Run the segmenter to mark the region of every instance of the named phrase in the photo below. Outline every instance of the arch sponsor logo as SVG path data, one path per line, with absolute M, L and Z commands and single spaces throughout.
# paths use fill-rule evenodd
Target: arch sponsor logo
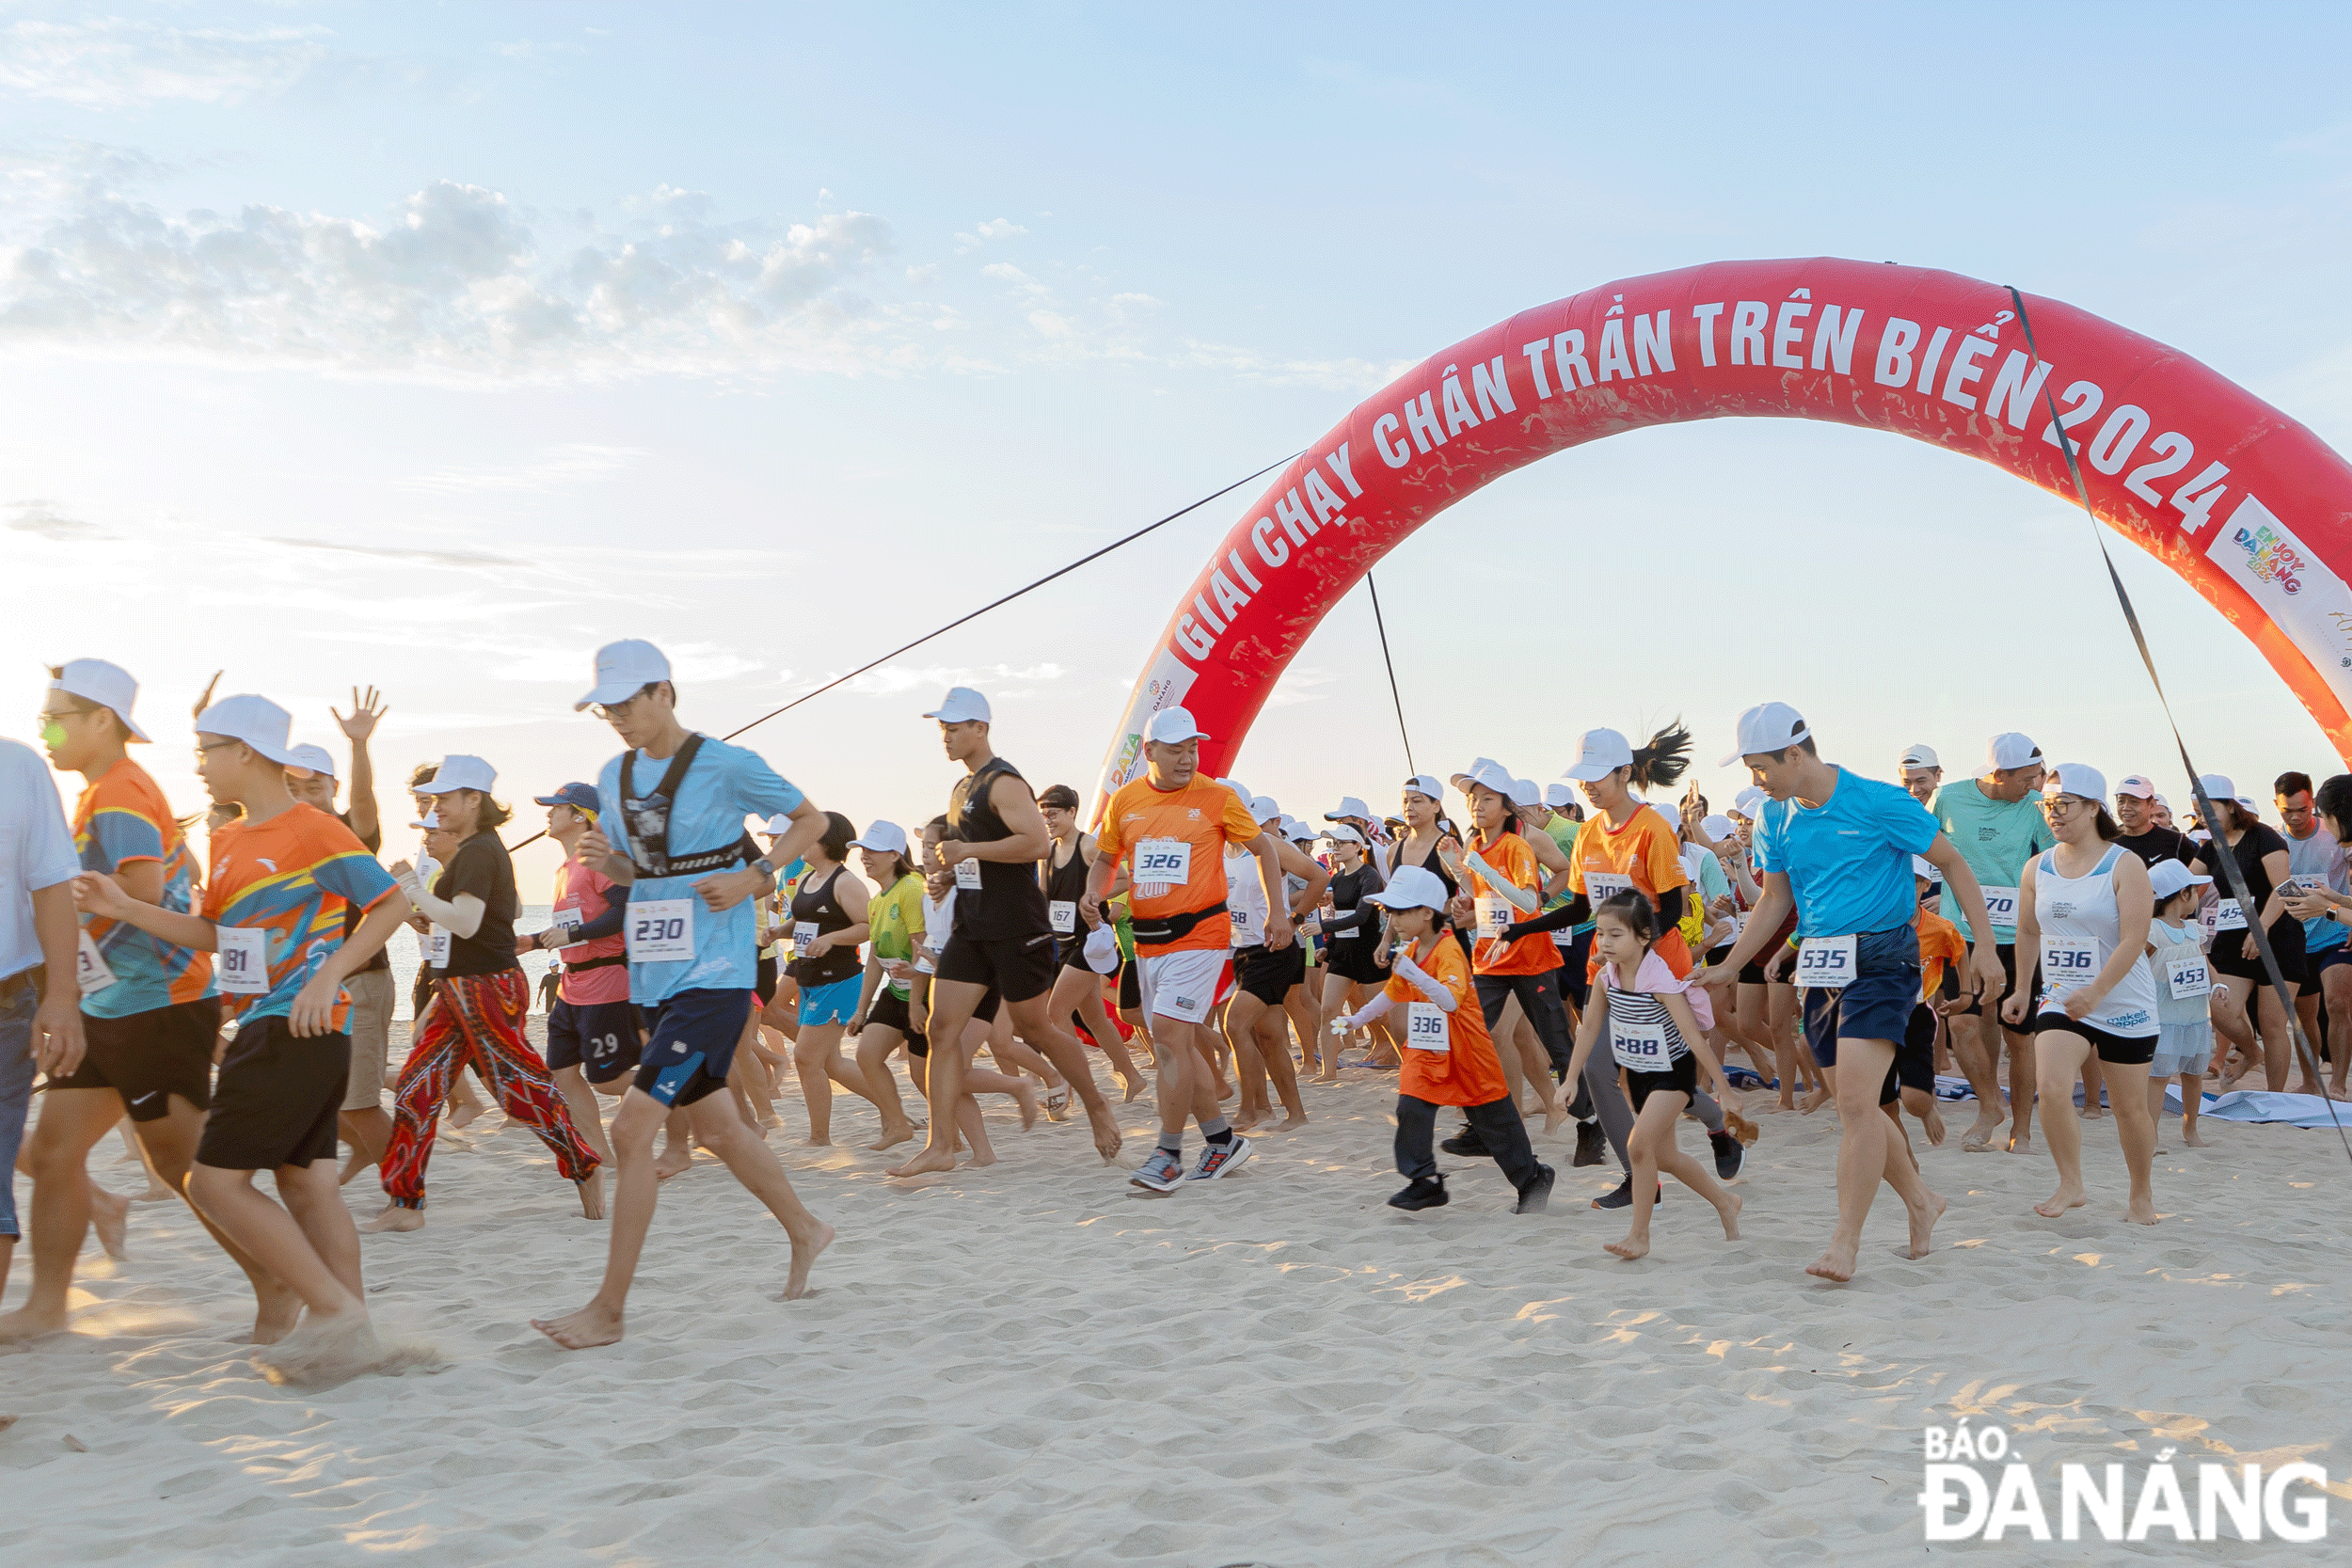
M 2352 671 L 2352 589 L 2300 538 L 2259 499 L 2249 493 L 2239 503 L 2207 546 L 2207 558 L 2251 598 L 2321 671 Z
M 2259 1464 L 2174 1463 L 2177 1449 L 2163 1446 L 2143 1467 L 2069 1461 L 2035 1465 L 2017 1451 L 2001 1427 L 1972 1428 L 1965 1419 L 1953 1428 L 1925 1428 L 1923 1487 L 1917 1497 L 1927 1542 L 2002 1541 L 2011 1533 L 2033 1542 L 2100 1540 L 2107 1542 L 2267 1540 L 2295 1544 L 2322 1543 L 2328 1533 L 2327 1473 L 2321 1466 L 2298 1461 L 2269 1468 Z

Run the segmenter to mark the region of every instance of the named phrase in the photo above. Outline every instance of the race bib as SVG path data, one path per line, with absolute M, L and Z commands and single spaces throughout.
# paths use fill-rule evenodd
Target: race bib
M 1228 910 L 1231 930 L 1231 945 L 1237 947 L 1256 945 L 1259 938 L 1258 914 L 1254 908 L 1236 903 Z
M 1184 885 L 1189 882 L 1192 847 L 1189 841 L 1168 838 L 1145 839 L 1136 846 L 1132 858 L 1134 879 L 1138 893 L 1146 896 L 1158 896 L 1166 894 L 1171 887 Z
M 1840 990 L 1851 984 L 1857 976 L 1855 935 L 1804 939 L 1795 961 L 1795 973 L 1792 983 L 1800 989 Z
M 1505 927 L 1515 919 L 1516 911 L 1508 901 L 1499 896 L 1482 895 L 1474 899 L 1477 936 L 1482 939 L 1500 939 Z
M 270 991 L 267 958 L 268 933 L 262 928 L 216 926 L 215 973 L 220 989 L 229 994 L 262 995 Z
M 1613 1051 L 1619 1065 L 1635 1070 L 1662 1071 L 1670 1066 L 1670 1053 L 1663 1021 L 1641 1024 L 1620 1022 L 1612 1008 L 1611 1026 Z
M 1445 1010 L 1434 1004 L 1426 1002 L 1411 1002 L 1406 1005 L 1406 1044 L 1409 1048 L 1437 1053 L 1450 1053 L 1449 1021 Z
M 2041 960 L 2043 988 L 2047 993 L 2056 996 L 2089 984 L 2095 978 L 2099 968 L 2097 952 L 2094 946 L 2067 942 L 2045 936 L 2041 947 Z
M 1048 905 L 1050 927 L 1053 931 L 1061 935 L 1074 934 L 1078 923 L 1077 903 L 1073 900 L 1050 900 Z
M 694 955 L 693 914 L 694 898 L 631 902 L 628 911 L 627 944 L 631 963 L 645 963 L 691 959 Z
M 574 945 L 578 941 L 577 931 L 582 923 L 580 917 L 580 906 L 577 900 L 555 906 L 552 912 L 552 923 L 559 935 L 559 946 Z
M 954 881 L 959 890 L 978 891 L 982 886 L 981 863 L 973 858 L 957 862 L 954 867 Z
M 1590 904 L 1596 909 L 1611 898 L 1634 892 L 1634 885 L 1630 877 L 1619 874 L 1588 872 L 1584 878 L 1585 888 Z
M 802 958 L 809 957 L 809 949 L 819 934 L 819 925 L 814 921 L 796 921 L 792 929 L 792 944 L 796 956 Z
M 2247 922 L 2243 907 L 2235 897 L 2224 894 L 2215 907 L 2214 929 L 2219 932 L 2247 930 Z
M 1576 934 L 1571 927 L 1563 927 L 1549 933 L 1555 947 L 1565 949 L 1573 946 L 1576 939 Z
M 1985 885 L 1981 890 L 1990 922 L 1995 927 L 2014 928 L 2016 923 L 2021 890 L 2014 886 L 2000 886 Z
M 2167 985 L 2170 998 L 2179 1001 L 2196 1000 L 2209 996 L 2212 990 L 2211 973 L 2206 959 L 2200 954 L 2169 959 L 2167 965 Z
M 420 940 L 421 960 L 428 966 L 446 967 L 450 960 L 452 934 L 448 929 L 434 924 Z
M 77 983 L 80 994 L 87 996 L 108 989 L 116 983 L 117 977 L 105 962 L 95 942 L 85 928 L 78 933 L 76 968 Z

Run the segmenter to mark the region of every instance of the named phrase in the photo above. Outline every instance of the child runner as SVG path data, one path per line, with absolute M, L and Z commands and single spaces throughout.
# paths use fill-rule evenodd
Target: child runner
M 671 1107 L 688 1109 L 693 1133 L 782 1224 L 792 1245 L 784 1300 L 804 1295 L 809 1270 L 835 1233 L 803 1208 L 775 1155 L 743 1121 L 724 1090 L 756 974 L 751 899 L 773 886 L 776 867 L 810 848 L 827 826 L 822 812 L 750 751 L 689 733 L 677 721 L 669 662 L 651 643 L 628 639 L 598 650 L 595 686 L 574 707 L 595 708 L 630 749 L 603 767 L 596 787 L 606 811 L 580 847 L 608 877 L 632 887 L 628 926 L 632 996 L 651 1016 L 644 1058 L 610 1127 L 617 1168 L 608 1265 L 591 1303 L 564 1318 L 532 1324 L 568 1350 L 616 1342 L 624 1336 L 626 1301 L 659 1198 L 652 1144 Z M 780 812 L 792 817 L 792 829 L 767 857 L 745 855 L 744 817 Z
M 879 1151 L 911 1140 L 914 1131 L 888 1061 L 901 1042 L 909 1046 L 911 1062 L 918 1059 L 917 1047 L 927 1048 L 923 1031 L 910 1015 L 910 970 L 917 942 L 926 935 L 924 880 L 910 854 L 906 832 L 894 822 L 878 820 L 853 843 L 865 877 L 882 890 L 868 901 L 868 957 L 849 1034 L 856 1039 L 857 1070 L 882 1114 L 883 1132 L 868 1148 Z
M 1629 1141 L 1633 1188 L 1629 1230 L 1623 1241 L 1607 1244 L 1606 1250 L 1629 1261 L 1648 1255 L 1650 1222 L 1662 1170 L 1711 1203 L 1722 1220 L 1726 1240 L 1740 1240 L 1738 1217 L 1743 1203 L 1676 1146 L 1677 1122 L 1696 1095 L 1699 1062 L 1725 1097 L 1729 1086 L 1704 1032 L 1712 1026 L 1711 1003 L 1703 990 L 1692 991 L 1655 953 L 1656 918 L 1646 897 L 1629 892 L 1607 900 L 1597 909 L 1594 950 L 1602 961 L 1597 1005 L 1584 1009 L 1571 1067 L 1580 1073 L 1604 1034 L 1626 1080 L 1637 1120 Z
M 381 1367 L 390 1360 L 369 1323 L 357 1229 L 337 1188 L 336 1129 L 351 1052 L 342 983 L 385 942 L 403 917 L 391 879 L 342 822 L 293 799 L 287 788 L 289 714 L 261 696 L 236 695 L 214 703 L 197 721 L 199 774 L 215 800 L 239 802 L 243 816 L 215 832 L 202 912 L 175 911 L 130 896 L 103 872 L 76 878 L 75 899 L 87 911 L 192 950 L 213 952 L 224 1005 L 240 1025 L 222 1060 L 189 1182 L 190 1200 L 216 1229 L 299 1298 L 310 1315 L 297 1329 L 256 1356 L 265 1372 L 279 1380 L 326 1382 Z M 253 1189 L 251 1178 L 271 1171 L 283 1208 Z M 348 942 L 342 935 L 346 904 L 368 911 Z
M 601 801 L 593 785 L 576 781 L 535 801 L 548 808 L 548 832 L 566 855 L 555 877 L 552 927 L 516 941 L 516 953 L 552 949 L 562 961 L 556 997 L 548 1009 L 546 1063 L 568 1110 L 575 1130 L 598 1159 L 591 1178 L 600 1213 L 604 1178 L 612 1157 L 596 1095 L 620 1096 L 626 1089 L 625 1076 L 638 1067 L 643 1048 L 642 1022 L 629 997 L 624 926 L 629 892 L 580 859 L 580 843 L 597 824 Z
M 2166 1085 L 2177 1079 L 2182 1103 L 2182 1138 L 2188 1147 L 2205 1147 L 2198 1132 L 2203 1082 L 2214 1046 L 2210 1005 L 2212 974 L 2196 915 L 2213 879 L 2191 872 L 2184 862 L 2168 857 L 2149 866 L 2149 876 L 2155 911 L 2149 931 L 2150 970 L 2154 985 L 2159 1029 L 2157 1048 L 2150 1065 L 2149 1101 L 2152 1120 L 2160 1119 Z
M 1438 1106 L 1458 1105 L 1481 1131 L 1498 1164 L 1518 1194 L 1514 1213 L 1541 1213 L 1547 1209 L 1556 1172 L 1535 1160 L 1479 1006 L 1469 963 L 1444 926 L 1448 892 L 1434 873 L 1405 865 L 1379 890 L 1365 896 L 1390 913 L 1391 975 L 1379 995 L 1359 1011 L 1333 1021 L 1334 1033 L 1362 1026 L 1404 1005 L 1405 1049 L 1396 1111 L 1395 1163 L 1410 1184 L 1387 1200 L 1391 1207 L 1413 1212 L 1446 1205 L 1451 1197 L 1432 1149 Z
M 1897 1104 L 1921 1121 L 1931 1147 L 1941 1147 L 1947 1133 L 1935 1098 L 1935 1036 L 1943 1006 L 1956 1006 L 1968 948 L 1954 926 L 1931 906 L 1940 902 L 1940 879 L 1931 862 L 1915 856 L 1912 868 L 1917 894 L 1914 921 L 1919 945 L 1922 982 L 1919 1005 L 1914 1008 L 1895 1063 L 1900 1100 L 1886 1101 L 1887 1115 L 1897 1116 Z

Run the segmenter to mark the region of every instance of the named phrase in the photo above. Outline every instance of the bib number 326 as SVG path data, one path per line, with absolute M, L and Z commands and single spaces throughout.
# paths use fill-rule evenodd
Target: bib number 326
M 633 903 L 628 908 L 627 942 L 631 963 L 642 963 L 682 960 L 694 957 L 693 898 Z

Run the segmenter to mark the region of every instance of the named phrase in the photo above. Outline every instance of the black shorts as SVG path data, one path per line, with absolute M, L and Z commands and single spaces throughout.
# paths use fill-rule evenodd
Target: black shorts
M 755 991 L 763 1008 L 774 1000 L 779 975 L 777 961 L 771 952 L 756 958 Z
M 647 1022 L 648 1037 L 633 1081 L 635 1087 L 665 1105 L 682 1108 L 723 1089 L 754 1003 L 747 991 L 731 988 L 682 990 L 657 1005 Z
M 1674 1090 L 1684 1094 L 1687 1100 L 1694 1100 L 1698 1088 L 1695 1057 L 1687 1053 L 1674 1060 L 1665 1071 L 1649 1071 L 1626 1068 L 1623 1071 L 1634 1112 L 1638 1116 L 1650 1094 L 1663 1090 Z
M 1933 1046 L 1937 1015 L 1923 1003 L 1915 1007 L 1901 1040 L 1897 1042 L 1896 1056 L 1881 1092 L 1880 1104 L 1897 1101 L 1900 1089 L 1914 1089 L 1932 1096 L 1934 1092 Z
M 635 1006 L 628 1002 L 575 1005 L 559 998 L 548 1012 L 546 1062 L 549 1071 L 579 1066 L 589 1083 L 607 1084 L 634 1069 L 640 1064 L 642 1017 Z
M 1053 933 L 1041 931 L 1033 935 L 981 941 L 952 933 L 938 961 L 939 979 L 982 985 L 1006 1000 L 1019 1004 L 1051 991 L 1057 969 Z
M 1586 929 L 1575 934 L 1573 942 L 1562 951 L 1565 965 L 1560 972 L 1563 999 L 1581 1012 L 1589 1004 L 1589 974 L 1592 930 Z
M 198 1164 L 220 1169 L 260 1171 L 336 1159 L 338 1120 L 349 1075 L 351 1042 L 347 1033 L 295 1037 L 286 1018 L 272 1015 L 241 1027 L 225 1054 L 196 1157 Z
M 213 1054 L 220 1027 L 222 1002 L 217 995 L 116 1018 L 83 1017 L 87 1051 L 80 1065 L 71 1076 L 48 1079 L 48 1089 L 115 1089 L 134 1121 L 152 1121 L 167 1115 L 170 1096 L 177 1095 L 200 1112 L 211 1105 Z
M 1119 1006 L 1121 1011 L 1139 1011 L 1141 1007 L 1139 971 L 1136 959 L 1127 958 L 1122 962 L 1120 974 Z
M 1380 939 L 1377 925 L 1355 930 L 1345 935 L 1326 933 L 1327 972 L 1358 984 L 1375 987 L 1385 984 L 1390 975 L 1374 959 Z
M 2303 927 L 2294 917 L 2283 915 L 2268 929 L 2268 937 L 2283 979 L 2300 989 L 2310 978 Z M 2254 980 L 2258 986 L 2269 983 L 2259 958 L 2249 958 L 2243 957 L 2245 930 L 2216 932 L 2208 956 L 2213 973 Z
M 1304 983 L 1307 968 L 1303 945 L 1295 940 L 1288 947 L 1278 950 L 1260 945 L 1236 950 L 1233 955 L 1236 987 L 1271 1007 L 1281 1007 L 1291 988 Z
M 2014 943 L 1997 943 L 1996 951 L 2006 977 L 2003 998 L 2016 991 L 2019 986 Z M 1972 1000 L 1957 1016 L 1972 1016 L 1981 1014 L 1998 1017 L 2000 999 L 1980 996 Z M 2028 984 L 2029 995 L 2040 996 L 2038 958 Z M 1961 977 L 1963 990 L 1968 982 L 1968 974 L 1963 968 Z
M 2153 1034 L 2143 1037 L 2122 1037 L 2087 1022 L 2072 1020 L 2061 1012 L 2043 1012 L 2033 1018 L 2032 1031 L 2037 1037 L 2044 1032 L 2066 1032 L 2079 1036 L 2091 1043 L 2100 1061 L 2121 1065 L 2149 1065 L 2153 1060 L 2161 1035 Z
M 886 982 L 882 987 L 868 1011 L 866 1028 L 882 1027 L 893 1030 L 901 1035 L 912 1056 L 928 1055 L 928 1042 L 923 1032 L 913 1027 L 908 998 L 901 996 Z

